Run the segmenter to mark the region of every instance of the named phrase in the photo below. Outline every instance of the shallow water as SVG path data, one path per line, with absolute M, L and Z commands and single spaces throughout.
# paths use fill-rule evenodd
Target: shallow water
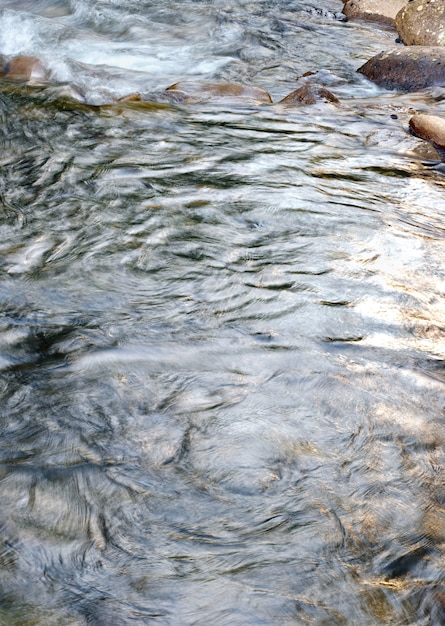
M 48 62 L 62 86 L 33 87 L 1 83 L 0 391 L 1 395 L 0 625 L 163 625 L 388 624 L 443 624 L 445 611 L 444 554 L 444 323 L 444 177 L 439 158 L 406 132 L 412 111 L 445 113 L 439 90 L 403 96 L 378 89 L 354 71 L 370 56 L 394 44 L 395 33 L 385 27 L 340 21 L 341 1 L 198 2 L 4 0 L 0 2 L 0 54 L 37 54 Z M 178 105 L 155 103 L 96 106 L 132 91 L 156 92 L 179 80 L 237 80 L 269 90 L 275 102 L 295 89 L 297 77 L 310 70 L 341 99 L 341 106 L 260 106 L 233 102 Z M 72 85 L 88 104 L 76 104 L 63 96 Z

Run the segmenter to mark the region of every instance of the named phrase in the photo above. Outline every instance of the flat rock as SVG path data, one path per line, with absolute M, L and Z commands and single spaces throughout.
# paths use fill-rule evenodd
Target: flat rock
M 294 91 L 288 95 L 279 102 L 281 104 L 314 104 L 318 102 L 340 103 L 337 97 L 327 89 L 319 85 L 312 83 L 307 83 Z
M 386 88 L 404 91 L 417 91 L 433 85 L 445 85 L 445 48 L 438 46 L 409 46 L 405 47 L 399 47 L 389 51 L 382 52 L 373 57 L 357 70 L 378 85 Z
M 347 0 L 344 5 L 343 12 L 345 16 L 349 19 L 353 18 L 372 21 L 389 24 L 394 26 L 396 17 L 400 10 L 404 8 L 409 0 Z
M 405 45 L 436 46 L 445 46 L 445 4 L 444 0 L 412 0 L 403 8 L 399 12 L 396 17 L 396 27 L 400 38 Z
M 434 147 L 443 152 L 445 151 L 445 119 L 434 115 L 418 114 L 410 118 L 409 125 L 410 131 L 415 135 L 431 143 Z
M 229 99 L 246 99 L 260 104 L 272 102 L 269 93 L 257 87 L 244 85 L 239 83 L 208 83 L 202 82 L 186 81 L 173 84 L 165 90 L 166 94 L 170 95 L 174 101 L 191 102 L 202 102 Z

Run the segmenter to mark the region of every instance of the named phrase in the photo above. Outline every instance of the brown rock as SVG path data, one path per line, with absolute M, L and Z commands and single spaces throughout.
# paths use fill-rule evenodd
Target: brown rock
M 397 89 L 403 91 L 416 91 L 434 85 L 445 85 L 445 48 L 438 46 L 434 47 L 424 46 L 411 46 L 407 47 L 401 47 L 381 53 L 375 56 L 357 70 L 375 83 L 388 89 Z
M 442 0 L 412 0 L 396 15 L 396 27 L 400 38 L 406 45 L 437 46 L 445 46 L 445 2 Z
M 291 93 L 281 100 L 279 104 L 314 104 L 317 102 L 323 101 L 333 103 L 339 103 L 338 98 L 327 89 L 319 85 L 312 83 L 307 83 Z
M 441 151 L 445 151 L 445 119 L 434 115 L 418 114 L 410 118 L 409 125 L 410 131 L 415 135 L 429 142 L 437 149 Z
M 121 97 L 117 99 L 118 104 L 119 103 L 134 102 L 138 102 L 142 100 L 142 96 L 140 94 L 136 93 L 131 93 L 129 94 Z
M 225 99 L 241 98 L 248 99 L 257 103 L 272 103 L 269 93 L 259 88 L 236 83 L 215 83 L 193 82 L 179 82 L 167 88 L 165 91 L 179 101 L 188 102 L 196 102 L 211 101 Z
M 20 82 L 45 82 L 50 78 L 50 73 L 39 58 L 32 56 L 18 56 L 3 62 L 3 66 L 0 70 L 0 77 L 8 80 Z
M 398 13 L 408 2 L 408 0 L 347 0 L 344 5 L 343 12 L 349 19 L 354 18 L 395 25 L 395 18 Z

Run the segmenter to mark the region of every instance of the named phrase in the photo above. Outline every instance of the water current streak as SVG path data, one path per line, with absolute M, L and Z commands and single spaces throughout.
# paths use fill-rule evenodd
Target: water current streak
M 427 95 L 385 93 L 355 74 L 356 67 L 394 41 L 390 29 L 337 20 L 341 1 L 203 2 L 0 0 L 0 54 L 32 54 L 46 59 L 60 84 L 34 87 L 4 82 L 0 86 L 0 436 L 0 624 L 56 626 L 159 624 L 268 626 L 278 624 L 439 624 L 444 622 L 443 546 L 444 382 L 444 316 L 443 175 L 436 162 L 406 130 L 411 108 L 425 108 Z M 137 102 L 99 106 L 130 92 L 156 93 L 178 80 L 241 81 L 269 90 L 275 102 L 295 89 L 297 76 L 320 69 L 319 80 L 340 98 L 341 106 L 323 103 L 311 106 Z M 429 101 L 438 114 L 444 101 Z

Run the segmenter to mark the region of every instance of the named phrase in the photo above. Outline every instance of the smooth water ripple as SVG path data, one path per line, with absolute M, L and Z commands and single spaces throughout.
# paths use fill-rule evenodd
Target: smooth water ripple
M 354 70 L 372 55 L 395 43 L 393 30 L 339 19 L 342 2 L 227 2 L 3 0 L 0 4 L 0 54 L 34 54 L 44 58 L 61 84 L 33 87 L 3 82 L 0 86 L 0 395 L 0 624 L 21 626 L 163 624 L 214 625 L 337 624 L 441 624 L 444 620 L 444 325 L 443 169 L 437 155 L 406 132 L 412 110 L 442 114 L 445 104 L 436 92 L 396 95 L 370 85 Z M 340 106 L 321 103 L 312 106 L 264 105 L 231 101 L 173 105 L 157 101 L 109 104 L 113 98 L 136 91 L 153 95 L 178 80 L 240 81 L 269 90 L 275 103 L 293 90 L 306 70 L 340 98 Z M 85 102 L 71 100 L 72 88 Z

